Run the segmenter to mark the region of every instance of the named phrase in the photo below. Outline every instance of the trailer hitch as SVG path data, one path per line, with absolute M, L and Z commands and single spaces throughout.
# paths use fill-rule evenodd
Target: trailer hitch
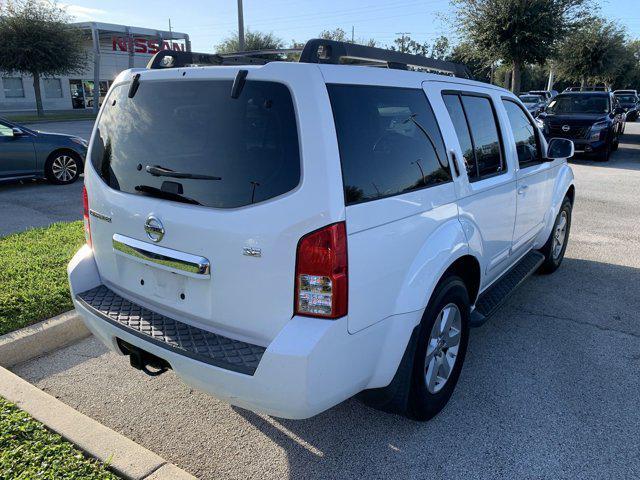
M 130 364 L 133 368 L 140 370 L 150 376 L 158 376 L 165 372 L 171 368 L 170 364 L 165 360 L 154 355 L 126 342 L 118 338 L 117 341 L 119 347 L 123 354 L 129 356 Z

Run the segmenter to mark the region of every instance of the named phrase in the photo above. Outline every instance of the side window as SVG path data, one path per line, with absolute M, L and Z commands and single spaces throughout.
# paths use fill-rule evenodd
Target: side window
M 506 100 L 502 100 L 509 119 L 509 123 L 514 137 L 520 167 L 523 168 L 537 164 L 541 161 L 540 150 L 536 134 L 536 129 L 519 105 L 512 101 Z
M 345 203 L 349 205 L 405 193 L 451 181 L 445 146 L 434 114 L 423 91 L 419 89 L 345 85 L 327 85 L 334 117 L 341 162 L 345 194 Z
M 468 176 L 470 180 L 477 179 L 477 169 L 473 146 L 464 112 L 459 95 L 455 94 L 444 94 L 443 98 L 454 126 L 462 151 Z
M 475 181 L 502 173 L 506 171 L 506 165 L 503 159 L 500 136 L 498 130 L 496 116 L 490 99 L 486 97 L 456 93 L 445 93 L 443 98 L 455 128 L 464 156 L 468 176 L 470 181 Z
M 489 98 L 473 96 L 462 95 L 462 101 L 467 117 L 474 145 L 478 174 L 478 179 L 480 179 L 501 173 L 506 170 L 502 157 L 500 140 L 493 107 Z
M 12 128 L 4 124 L 0 123 L 0 137 L 11 137 L 13 136 L 13 132 Z

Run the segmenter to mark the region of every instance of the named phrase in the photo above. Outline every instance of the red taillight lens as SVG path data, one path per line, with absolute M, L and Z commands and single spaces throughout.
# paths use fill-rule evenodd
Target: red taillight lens
M 335 319 L 346 315 L 348 310 L 348 284 L 347 243 L 346 226 L 344 222 L 340 222 L 328 226 L 304 236 L 298 243 L 296 263 L 295 286 L 295 313 L 300 315 Z
M 90 227 L 89 208 L 87 191 L 84 185 L 82 191 L 83 207 L 83 212 L 84 230 L 86 242 L 90 247 L 92 244 Z

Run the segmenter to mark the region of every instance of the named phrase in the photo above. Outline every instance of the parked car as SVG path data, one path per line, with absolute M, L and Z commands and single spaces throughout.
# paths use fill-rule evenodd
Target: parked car
M 551 99 L 558 95 L 558 92 L 554 90 L 533 90 L 528 92 L 528 94 L 533 95 L 541 95 L 548 105 Z
M 546 109 L 547 101 L 543 97 L 539 95 L 529 94 L 524 94 L 519 96 L 520 99 L 532 115 L 532 116 L 536 117 Z
M 618 101 L 621 107 L 624 111 L 626 116 L 625 119 L 627 121 L 633 122 L 637 120 L 639 115 L 638 109 L 640 108 L 640 99 L 637 95 L 630 93 L 614 93 L 615 97 Z
M 608 161 L 612 152 L 618 148 L 619 140 L 624 131 L 625 112 L 611 92 L 583 92 L 563 93 L 554 98 L 544 113 L 538 117 L 537 122 L 547 138 L 564 138 L 571 139 L 574 143 L 576 151 L 594 155 L 601 161 Z
M 590 85 L 592 86 L 587 86 L 583 87 L 579 86 L 572 86 L 565 89 L 563 93 L 568 92 L 592 91 L 609 92 L 611 91 L 609 87 L 601 85 Z
M 83 171 L 85 158 L 88 144 L 85 140 L 76 136 L 36 131 L 0 118 L 0 182 L 39 177 L 47 178 L 51 183 L 63 185 L 75 182 Z
M 84 195 L 86 244 L 74 257 L 67 268 L 74 304 L 91 331 L 113 351 L 128 355 L 131 365 L 153 375 L 171 368 L 189 384 L 236 405 L 280 417 L 299 419 L 313 416 L 356 394 L 372 406 L 424 421 L 436 415 L 451 397 L 465 359 L 471 326 L 482 325 L 516 286 L 534 271 L 549 273 L 560 267 L 568 241 L 574 195 L 573 174 L 565 159 L 573 154 L 573 142 L 561 138 L 547 142 L 522 102 L 506 89 L 465 79 L 396 68 L 402 64 L 431 66 L 427 58 L 328 40 L 308 41 L 297 63 L 275 62 L 264 65 L 237 65 L 259 57 L 211 56 L 186 52 L 159 52 L 146 70 L 125 71 L 117 77 L 94 127 L 85 175 Z M 396 67 L 385 69 L 339 64 L 353 57 Z M 437 69 L 458 72 L 457 66 L 438 61 Z
M 622 89 L 620 90 L 616 90 L 613 92 L 615 95 L 624 94 L 638 95 L 638 94 L 637 90 L 631 89 Z

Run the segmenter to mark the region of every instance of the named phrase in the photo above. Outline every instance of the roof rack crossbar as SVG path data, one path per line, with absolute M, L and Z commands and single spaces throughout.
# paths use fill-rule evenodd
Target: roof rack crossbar
M 151 59 L 147 65 L 148 69 L 180 68 L 197 65 L 212 65 L 216 66 L 223 65 L 263 65 L 272 61 L 279 60 L 278 55 L 285 55 L 295 53 L 299 53 L 302 49 L 273 49 L 269 50 L 264 50 L 248 51 L 219 54 L 177 51 L 171 50 L 163 50 L 155 54 Z M 267 58 L 272 55 L 275 58 Z
M 451 62 L 431 58 L 420 55 L 409 54 L 396 51 L 350 43 L 323 39 L 313 39 L 306 42 L 299 61 L 306 63 L 317 63 L 340 64 L 344 58 L 370 62 L 386 63 L 388 68 L 408 70 L 411 66 L 465 78 L 470 78 L 468 70 L 465 66 Z

